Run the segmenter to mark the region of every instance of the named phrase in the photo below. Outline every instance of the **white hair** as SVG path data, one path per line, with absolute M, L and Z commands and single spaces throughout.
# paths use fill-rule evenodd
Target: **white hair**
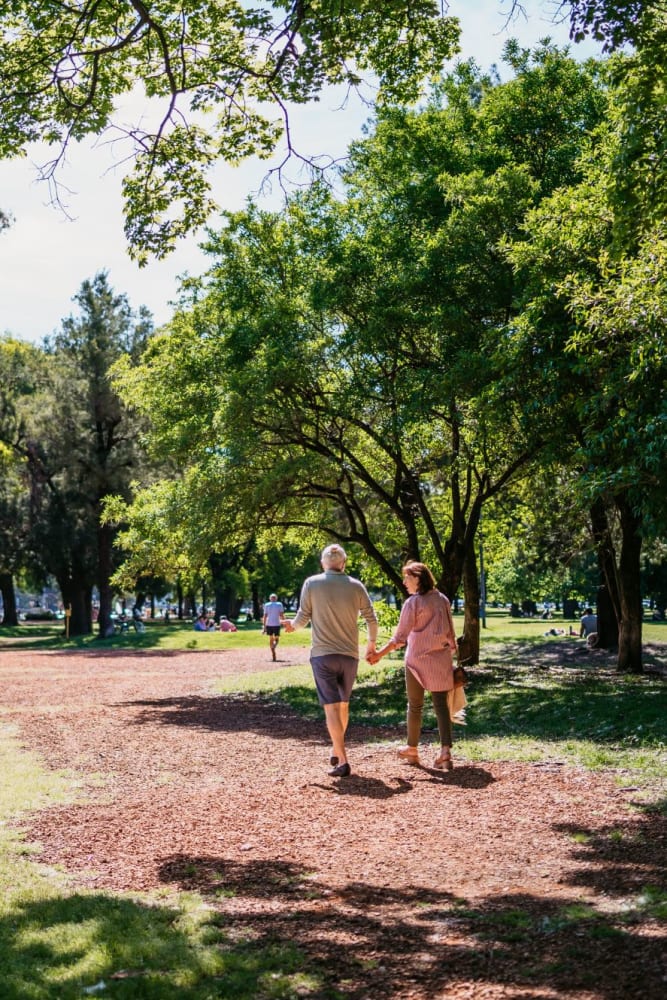
M 334 543 L 324 548 L 321 554 L 321 562 L 324 568 L 342 569 L 346 563 L 347 557 L 345 550 L 338 544 Z

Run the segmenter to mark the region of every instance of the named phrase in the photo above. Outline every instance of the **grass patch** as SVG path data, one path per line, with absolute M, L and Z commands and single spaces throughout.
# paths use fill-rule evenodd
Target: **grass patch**
M 261 623 L 240 623 L 237 633 L 205 632 L 195 632 L 192 623 L 174 621 L 167 625 L 160 621 L 154 623 L 149 621 L 141 634 L 132 630 L 102 639 L 95 634 L 66 639 L 62 623 L 52 623 L 0 629 L 0 648 L 11 649 L 42 649 L 77 650 L 91 647 L 97 649 L 125 649 L 206 650 L 268 648 L 268 637 L 262 633 Z M 280 640 L 283 644 L 302 647 L 310 645 L 310 630 L 302 630 Z
M 38 755 L 25 750 L 17 742 L 14 727 L 0 721 L 0 771 L 2 778 L 0 785 L 0 821 L 3 825 L 16 814 L 28 810 L 33 810 L 69 800 L 73 797 L 76 781 L 62 772 L 45 771 Z
M 151 648 L 182 649 L 257 648 L 269 645 L 260 622 L 239 622 L 237 633 L 195 633 L 192 622 L 174 619 L 167 625 L 160 619 L 146 621 L 146 629 L 141 635 L 132 630 L 102 640 L 95 634 L 66 640 L 63 622 L 24 623 L 17 627 L 0 627 L 0 648 L 47 648 L 70 649 L 84 648 L 92 643 L 97 648 Z M 559 615 L 545 622 L 539 618 L 513 619 L 503 609 L 488 609 L 486 627 L 481 630 L 482 659 L 485 659 L 485 647 L 500 643 L 520 643 L 524 649 L 547 640 L 555 648 L 579 641 L 565 636 L 544 636 L 552 628 L 564 629 L 566 633 L 572 625 L 578 633 L 579 620 L 565 620 Z M 667 622 L 654 622 L 647 616 L 643 624 L 643 639 L 646 644 L 667 644 Z M 310 629 L 304 629 L 290 635 L 282 633 L 281 646 L 308 646 L 310 642 Z M 457 634 L 463 631 L 463 614 L 455 614 L 454 618 Z M 381 639 L 387 639 L 390 633 L 385 629 L 381 629 Z M 652 658 L 647 653 L 647 662 Z
M 78 784 L 73 778 L 58 772 L 46 772 L 38 755 L 22 749 L 16 740 L 13 728 L 0 722 L 0 772 L 3 776 L 0 785 L 0 917 L 3 917 L 8 903 L 17 893 L 17 886 L 21 887 L 20 893 L 30 897 L 53 874 L 30 862 L 34 847 L 26 842 L 11 825 L 19 820 L 22 813 L 73 800 L 77 793 Z
M 216 922 L 215 914 L 196 897 L 181 894 L 173 905 L 154 905 L 148 900 L 97 893 L 54 894 L 33 892 L 31 898 L 15 899 L 0 916 L 0 946 L 3 956 L 0 980 L 2 996 L 40 1000 L 73 1000 L 86 994 L 146 1000 L 210 1000 L 255 1000 L 258 996 L 279 1000 L 296 996 L 296 986 L 307 981 L 315 991 L 321 984 L 322 976 L 311 970 L 297 946 L 267 942 L 231 942 Z
M 655 919 L 663 921 L 667 920 L 667 891 L 653 886 L 647 886 L 638 897 L 632 900 L 630 909 Z
M 543 952 L 547 958 L 546 962 L 526 970 L 529 975 L 539 977 L 551 968 L 550 959 L 553 953 L 553 945 L 546 946 L 550 939 L 561 939 L 561 951 L 566 938 L 573 939 L 588 953 L 596 940 L 627 936 L 629 925 L 648 919 L 660 918 L 664 897 L 658 890 L 648 888 L 613 912 L 601 912 L 595 905 L 581 902 L 567 903 L 563 905 L 542 907 L 533 903 L 529 909 L 518 908 L 514 905 L 472 908 L 465 905 L 454 907 L 453 914 L 467 930 L 481 941 L 500 945 L 525 944 L 537 953 Z M 564 969 L 566 962 L 559 965 Z

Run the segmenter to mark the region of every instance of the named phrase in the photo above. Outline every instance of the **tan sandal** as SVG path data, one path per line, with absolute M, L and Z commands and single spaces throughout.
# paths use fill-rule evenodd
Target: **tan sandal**
M 419 753 L 416 747 L 407 746 L 397 750 L 397 756 L 405 763 L 413 765 L 419 765 Z
M 453 769 L 453 763 L 449 749 L 444 750 L 435 758 L 433 766 L 438 769 L 448 770 L 448 771 Z

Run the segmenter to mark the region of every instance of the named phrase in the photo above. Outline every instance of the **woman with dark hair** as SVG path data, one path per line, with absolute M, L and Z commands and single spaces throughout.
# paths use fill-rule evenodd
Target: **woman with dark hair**
M 426 564 L 411 561 L 402 568 L 403 581 L 409 595 L 402 607 L 398 625 L 392 638 L 380 649 L 368 657 L 369 662 L 376 663 L 382 656 L 399 647 L 407 646 L 405 657 L 405 672 L 407 699 L 407 746 L 398 751 L 398 755 L 405 763 L 419 765 L 419 743 L 425 690 L 430 692 L 437 720 L 440 740 L 440 751 L 434 762 L 434 767 L 451 770 L 453 766 L 451 755 L 452 727 L 447 702 L 447 692 L 453 688 L 453 657 L 457 650 L 457 646 L 449 599 L 436 589 L 434 577 Z

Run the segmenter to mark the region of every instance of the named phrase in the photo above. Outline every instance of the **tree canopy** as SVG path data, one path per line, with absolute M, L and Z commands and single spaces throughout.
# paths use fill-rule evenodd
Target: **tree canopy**
M 293 151 L 289 122 L 289 106 L 315 100 L 328 83 L 357 88 L 368 75 L 380 102 L 411 102 L 456 51 L 459 32 L 456 3 L 443 5 L 435 0 L 350 0 L 264 0 L 250 5 L 238 0 L 179 0 L 64 3 L 60 0 L 0 0 L 0 157 L 23 155 L 28 144 L 39 139 L 54 148 L 53 158 L 41 167 L 58 191 L 59 167 L 73 142 L 102 135 L 119 141 L 124 161 L 133 166 L 124 179 L 125 229 L 131 253 L 141 262 L 167 254 L 179 238 L 204 224 L 214 209 L 209 171 L 219 159 L 235 164 L 250 155 L 269 156 L 283 140 L 288 158 Z M 657 70 L 664 47 L 664 12 L 661 3 L 611 0 L 566 0 L 559 6 L 569 14 L 573 39 L 594 35 L 612 49 L 628 41 L 657 54 L 651 64 Z M 118 102 L 132 94 L 138 98 L 142 110 L 127 124 L 118 117 Z M 513 0 L 507 22 L 523 7 Z
M 288 104 L 315 100 L 325 84 L 358 85 L 364 71 L 377 76 L 381 94 L 392 100 L 414 98 L 424 77 L 453 53 L 458 33 L 456 21 L 444 15 L 435 0 L 402 0 L 380 3 L 357 0 L 341 5 L 338 0 L 244 3 L 239 0 L 179 0 L 64 3 L 58 0 L 0 3 L 0 156 L 19 155 L 30 141 L 44 140 L 56 150 L 44 173 L 53 178 L 69 144 L 89 135 L 98 136 L 113 126 L 115 136 L 127 138 L 133 168 L 124 181 L 127 241 L 140 261 L 148 254 L 165 255 L 179 236 L 203 224 L 213 208 L 207 171 L 218 158 L 234 163 L 251 154 L 268 155 L 283 134 L 289 141 Z M 142 121 L 122 127 L 114 115 L 116 101 L 136 88 L 151 101 L 153 123 Z
M 270 524 L 312 533 L 320 527 L 342 541 L 356 543 L 400 593 L 400 564 L 408 557 L 431 561 L 440 585 L 453 598 L 464 580 L 469 632 L 474 630 L 478 594 L 473 545 L 482 507 L 537 455 L 543 436 L 525 402 L 544 386 L 539 354 L 533 364 L 502 348 L 518 302 L 516 282 L 501 245 L 521 237 L 525 216 L 554 186 L 578 180 L 577 157 L 603 112 L 604 99 L 592 73 L 549 44 L 530 55 L 508 48 L 517 69 L 516 80 L 497 86 L 470 63 L 442 82 L 429 107 L 419 112 L 397 107 L 379 110 L 375 131 L 352 149 L 343 202 L 321 188 L 291 199 L 284 212 L 264 212 L 253 206 L 227 218 L 227 226 L 208 243 L 214 263 L 194 301 L 152 345 L 139 369 L 122 368 L 123 394 L 151 416 L 156 445 L 174 451 L 188 466 L 187 479 L 202 484 L 197 508 L 212 511 L 204 518 L 212 541 L 218 526 L 250 530 Z
M 344 198 L 317 184 L 270 213 L 250 204 L 208 237 L 212 266 L 138 365 L 134 343 L 111 343 L 128 318 L 102 287 L 82 289 L 83 322 L 66 321 L 43 370 L 27 368 L 23 408 L 9 394 L 2 414 L 5 439 L 25 465 L 39 471 L 33 495 L 46 511 L 50 494 L 61 504 L 41 544 L 56 538 L 66 558 L 79 538 L 77 578 L 89 587 L 95 559 L 90 528 L 109 494 L 106 544 L 127 509 L 126 463 L 109 471 L 106 437 L 113 441 L 120 404 L 106 381 L 110 361 L 125 353 L 115 370 L 123 398 L 149 416 L 154 453 L 170 463 L 167 479 L 137 496 L 129 511 L 127 572 L 206 574 L 218 590 L 258 569 L 276 537 L 305 546 L 327 535 L 356 543 L 380 578 L 401 587 L 397 568 L 403 558 L 427 558 L 451 597 L 464 582 L 467 627 L 474 627 L 479 595 L 475 543 L 483 507 L 493 518 L 486 538 L 498 547 L 503 524 L 517 536 L 495 559 L 507 581 L 516 580 L 516 558 L 528 559 L 537 580 L 565 535 L 559 519 L 542 529 L 535 514 L 562 503 L 578 528 L 586 520 L 620 628 L 620 666 L 641 669 L 641 552 L 647 538 L 658 553 L 665 526 L 665 278 L 665 5 L 571 1 L 572 32 L 602 37 L 611 51 L 629 42 L 637 49 L 581 65 L 546 41 L 532 52 L 509 42 L 505 53 L 516 77 L 503 85 L 469 62 L 436 83 L 418 111 L 412 103 L 433 54 L 451 49 L 456 27 L 427 2 L 350 6 L 266 4 L 252 12 L 242 3 L 180 3 L 63 6 L 44 2 L 4 5 L 0 97 L 9 111 L 0 124 L 0 155 L 18 154 L 30 138 L 46 138 L 62 152 L 70 141 L 111 127 L 115 99 L 138 84 L 166 107 L 155 126 L 129 130 L 136 166 L 126 183 L 128 236 L 138 256 L 162 252 L 210 211 L 207 171 L 214 161 L 273 149 L 291 102 L 312 99 L 327 81 L 356 85 L 364 68 L 383 77 L 376 119 L 342 171 Z M 69 432 L 93 405 L 95 423 L 86 442 Z M 64 506 L 78 512 L 73 531 L 62 532 Z M 1 502 L 11 517 L 14 490 L 10 480 Z M 48 440 L 47 410 L 63 440 Z M 14 417 L 31 411 L 28 438 Z M 8 371 L 18 355 L 6 350 Z M 119 447 L 112 458 L 134 458 Z
M 152 331 L 151 319 L 143 309 L 135 316 L 124 296 L 114 293 L 103 272 L 83 284 L 76 298 L 80 314 L 68 317 L 42 348 L 1 341 L 0 362 L 3 373 L 0 416 L 0 444 L 14 455 L 29 502 L 26 514 L 16 522 L 13 540 L 23 535 L 23 566 L 31 552 L 38 553 L 42 568 L 56 577 L 65 603 L 72 606 L 72 634 L 84 634 L 91 630 L 91 598 L 94 585 L 100 592 L 100 631 L 107 629 L 111 607 L 110 575 L 121 554 L 113 550 L 115 528 L 100 523 L 102 498 L 111 493 L 129 496 L 131 480 L 147 475 L 138 432 L 141 424 L 129 414 L 110 384 L 108 373 L 112 361 L 122 353 L 136 360 Z M 0 499 L 0 513 L 12 495 L 6 481 Z

